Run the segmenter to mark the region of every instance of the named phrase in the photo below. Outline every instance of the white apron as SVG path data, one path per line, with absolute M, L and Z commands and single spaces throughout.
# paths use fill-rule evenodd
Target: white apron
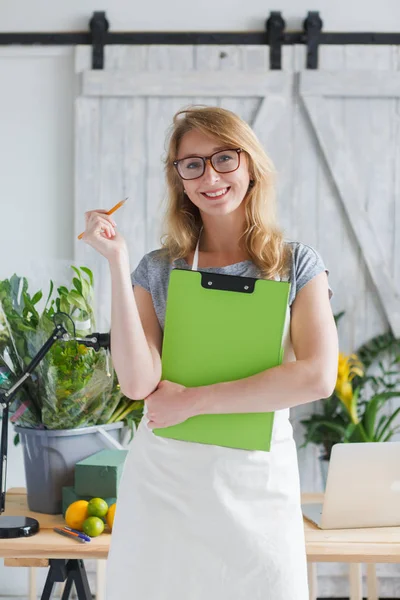
M 288 408 L 275 413 L 270 452 L 242 450 L 157 437 L 147 426 L 148 418 L 144 416 L 131 444 L 120 485 L 107 569 L 107 600 L 309 600 L 307 569 L 297 455 Z M 294 359 L 290 338 L 290 311 L 288 307 L 284 343 L 284 363 Z

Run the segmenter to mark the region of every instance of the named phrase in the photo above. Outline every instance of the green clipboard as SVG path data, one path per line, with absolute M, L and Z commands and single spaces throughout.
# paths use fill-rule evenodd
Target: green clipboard
M 283 337 L 290 287 L 290 283 L 286 282 L 179 269 L 171 270 L 168 291 L 162 353 L 162 378 L 189 387 L 195 387 L 245 378 L 280 364 L 283 357 Z M 242 449 L 270 451 L 274 416 L 273 412 L 259 413 L 212 414 L 195 416 L 178 425 L 153 430 L 155 435 L 167 438 Z

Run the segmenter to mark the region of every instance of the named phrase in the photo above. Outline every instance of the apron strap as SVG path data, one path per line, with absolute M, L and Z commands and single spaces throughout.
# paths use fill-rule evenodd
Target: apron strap
M 197 242 L 194 254 L 192 267 L 192 271 L 196 271 L 198 270 L 199 252 L 199 247 L 200 239 L 203 228 L 203 226 L 200 230 L 199 236 Z

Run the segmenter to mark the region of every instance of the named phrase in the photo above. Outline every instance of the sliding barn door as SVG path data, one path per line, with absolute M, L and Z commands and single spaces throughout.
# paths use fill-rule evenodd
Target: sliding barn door
M 334 293 L 332 304 L 334 312 L 345 311 L 339 327 L 341 351 L 351 352 L 366 340 L 390 327 L 400 336 L 400 142 L 398 49 L 391 47 L 326 46 L 320 48 L 320 68 L 315 72 L 305 71 L 305 47 L 283 47 L 283 71 L 269 71 L 268 48 L 249 46 L 111 46 L 106 48 L 105 71 L 91 71 L 89 47 L 78 47 L 76 54 L 78 96 L 76 100 L 75 203 L 75 236 L 84 228 L 84 211 L 98 207 L 109 208 L 124 197 L 129 197 L 127 204 L 114 216 L 127 240 L 132 270 L 146 252 L 158 247 L 163 214 L 165 138 L 175 112 L 185 106 L 197 103 L 222 106 L 233 110 L 250 123 L 276 165 L 278 180 L 278 212 L 287 238 L 301 241 L 318 249 L 330 271 L 330 280 Z M 76 240 L 76 259 L 94 269 L 96 280 L 96 305 L 100 329 L 108 328 L 110 316 L 110 280 L 106 261 L 87 245 Z M 300 476 L 304 490 L 319 489 L 321 484 L 316 447 L 310 446 L 299 451 Z M 291 417 L 298 446 L 303 442 L 304 430 L 299 420 L 319 408 L 316 402 L 292 409 Z

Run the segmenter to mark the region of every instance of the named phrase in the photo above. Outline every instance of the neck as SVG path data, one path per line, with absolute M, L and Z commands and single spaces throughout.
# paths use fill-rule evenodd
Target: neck
M 237 215 L 233 214 L 210 218 L 209 215 L 202 215 L 203 225 L 203 230 L 200 241 L 200 250 L 204 252 L 215 253 L 225 253 L 236 252 L 240 247 L 239 240 L 243 233 L 244 225 L 244 220 L 242 215 Z

